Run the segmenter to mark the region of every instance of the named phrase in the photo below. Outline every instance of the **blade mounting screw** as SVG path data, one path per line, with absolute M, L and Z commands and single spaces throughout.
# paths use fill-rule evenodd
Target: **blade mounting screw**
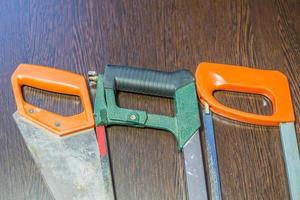
M 132 114 L 130 117 L 131 120 L 136 120 L 136 115 Z

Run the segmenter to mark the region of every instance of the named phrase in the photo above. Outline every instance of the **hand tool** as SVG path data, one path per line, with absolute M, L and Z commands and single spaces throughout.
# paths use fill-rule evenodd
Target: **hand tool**
M 200 122 L 199 113 L 194 81 L 192 74 L 186 70 L 183 70 L 170 73 L 126 66 L 107 65 L 105 69 L 104 77 L 98 77 L 96 98 L 94 108 L 95 119 L 96 125 L 124 125 L 138 127 L 147 127 L 169 131 L 175 136 L 179 149 L 183 151 L 185 162 L 185 170 L 188 198 L 191 200 L 203 200 L 207 199 L 207 194 L 199 133 Z M 133 110 L 118 107 L 116 102 L 115 91 L 123 91 L 165 97 L 174 99 L 176 109 L 176 113 L 175 117 L 163 116 L 164 115 L 151 114 L 141 110 Z
M 214 134 L 210 109 L 214 112 L 230 119 L 252 124 L 270 126 L 280 126 L 280 133 L 289 188 L 290 196 L 292 200 L 300 200 L 300 163 L 299 152 L 294 124 L 295 119 L 289 87 L 288 80 L 285 75 L 277 71 L 267 70 L 261 70 L 238 66 L 210 63 L 200 63 L 195 74 L 197 91 L 201 101 L 205 106 L 203 112 L 206 140 L 208 144 L 209 160 L 211 166 L 209 174 L 212 179 L 211 186 L 216 193 L 214 195 L 215 199 L 221 199 L 220 183 L 218 171 L 216 147 L 215 148 Z M 273 108 L 273 114 L 269 116 L 249 113 L 227 107 L 218 102 L 212 94 L 216 91 L 229 91 L 256 94 L 262 95 L 266 97 L 272 102 Z
M 42 66 L 26 64 L 20 64 L 11 77 L 12 86 L 18 111 L 13 114 L 15 120 L 27 146 L 36 164 L 48 186 L 54 198 L 58 200 L 71 199 L 113 199 L 112 187 L 106 187 L 105 181 L 102 175 L 103 171 L 100 160 L 99 150 L 94 130 L 94 121 L 92 109 L 88 91 L 84 77 L 80 75 L 65 71 Z M 83 109 L 81 113 L 71 116 L 63 116 L 35 106 L 26 102 L 22 96 L 22 86 L 27 86 L 47 91 L 64 94 L 79 96 Z

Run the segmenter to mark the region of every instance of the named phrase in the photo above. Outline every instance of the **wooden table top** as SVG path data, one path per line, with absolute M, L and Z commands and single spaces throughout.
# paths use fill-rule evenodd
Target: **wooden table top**
M 51 199 L 51 196 L 29 153 L 12 117 L 16 109 L 10 83 L 10 76 L 19 63 L 30 63 L 56 67 L 87 75 L 88 70 L 95 70 L 102 74 L 105 64 L 124 64 L 168 71 L 184 68 L 195 72 L 198 63 L 204 61 L 249 66 L 261 69 L 275 69 L 285 73 L 289 80 L 297 122 L 296 127 L 299 145 L 300 131 L 299 122 L 300 108 L 300 2 L 295 0 L 286 1 L 282 0 L 207 1 L 203 0 L 177 1 L 146 0 L 138 1 L 93 0 L 87 1 L 23 1 L 12 0 L 0 2 L 0 178 L 0 199 L 7 200 L 40 199 Z M 280 199 L 288 199 L 288 191 L 278 127 L 266 127 L 250 125 L 236 122 L 214 115 L 214 123 L 219 161 L 223 199 Z M 163 131 L 114 126 L 107 129 L 117 199 L 171 199 L 186 199 L 183 163 L 182 155 L 177 151 L 175 138 L 170 134 Z M 173 114 L 172 102 L 166 99 L 123 93 L 119 93 L 119 104 L 124 107 L 144 109 L 150 112 L 168 114 Z M 54 95 L 47 98 L 42 92 L 26 88 L 25 92 L 29 101 L 61 113 L 77 111 L 78 104 L 74 98 Z M 263 98 L 244 95 L 237 97 L 233 94 L 221 92 L 216 94 L 219 100 L 227 105 L 254 112 L 265 114 L 271 110 L 271 106 Z M 72 101 L 71 106 L 65 106 L 67 101 Z

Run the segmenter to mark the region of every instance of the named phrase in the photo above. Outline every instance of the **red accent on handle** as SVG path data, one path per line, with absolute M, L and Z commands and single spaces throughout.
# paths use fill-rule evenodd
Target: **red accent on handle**
M 105 127 L 103 126 L 100 126 L 96 127 L 96 132 L 99 149 L 100 155 L 102 157 L 106 156 L 107 152 L 106 144 L 106 140 Z

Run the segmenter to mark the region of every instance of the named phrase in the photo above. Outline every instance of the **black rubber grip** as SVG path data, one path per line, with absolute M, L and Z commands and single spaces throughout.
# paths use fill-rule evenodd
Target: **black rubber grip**
M 116 90 L 123 91 L 152 95 L 166 97 L 173 97 L 177 89 L 186 85 L 194 81 L 194 78 L 190 71 L 186 70 L 181 70 L 173 72 L 165 72 L 153 70 L 134 67 L 117 65 L 106 65 L 104 75 L 104 87 Z

